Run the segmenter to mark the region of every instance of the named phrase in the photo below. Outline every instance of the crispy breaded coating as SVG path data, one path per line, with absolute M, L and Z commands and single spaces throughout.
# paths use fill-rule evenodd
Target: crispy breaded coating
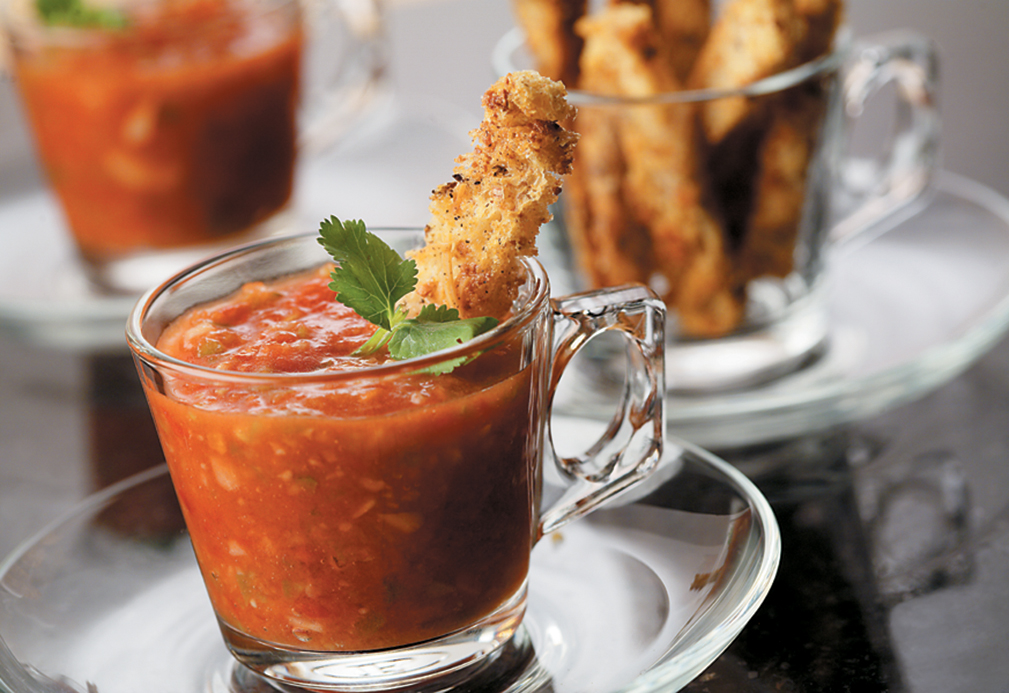
M 552 217 L 547 207 L 558 198 L 563 176 L 571 172 L 573 152 L 578 136 L 558 123 L 574 118 L 575 110 L 567 101 L 564 86 L 533 71 L 516 72 L 501 78 L 482 96 L 485 116 L 479 128 L 471 133 L 475 149 L 457 159 L 452 181 L 438 187 L 432 194 L 430 209 L 432 217 L 425 231 L 425 247 L 408 254 L 418 263 L 418 282 L 416 290 L 404 299 L 404 306 L 413 313 L 427 303 L 444 304 L 459 310 L 461 317 L 485 316 L 502 317 L 508 313 L 525 275 L 520 258 L 537 254 L 536 239 L 540 227 Z
M 698 57 L 689 80 L 689 87 L 697 89 L 732 89 L 745 86 L 779 72 L 794 64 L 796 47 L 801 38 L 804 26 L 799 18 L 792 0 L 729 0 L 715 21 L 709 36 Z M 753 107 L 752 101 L 742 96 L 733 96 L 705 102 L 701 113 L 705 136 L 710 143 L 719 143 L 749 115 Z
M 583 40 L 573 30 L 576 20 L 586 13 L 587 0 L 513 0 L 513 9 L 519 25 L 523 29 L 528 47 L 533 56 L 537 70 L 543 75 L 572 87 L 576 84 L 578 76 L 578 62 Z
M 801 32 L 795 55 L 796 64 L 801 64 L 825 55 L 832 49 L 836 33 L 844 18 L 843 0 L 795 0 L 795 8 L 801 23 Z
M 724 243 L 713 217 L 706 215 L 701 217 L 700 224 L 705 230 L 699 236 L 693 262 L 681 279 L 675 305 L 679 322 L 680 333 L 687 337 L 715 337 L 722 336 L 736 329 L 743 320 L 745 309 L 745 294 L 737 291 L 732 282 L 732 266 L 726 255 Z
M 617 124 L 618 137 L 626 168 L 622 193 L 634 219 L 649 230 L 657 276 L 650 283 L 677 312 L 682 329 L 693 336 L 725 333 L 737 325 L 742 313 L 741 302 L 731 289 L 731 273 L 721 227 L 706 206 L 694 105 L 688 103 L 669 105 L 646 104 L 621 107 Z M 648 5 L 618 4 L 580 20 L 576 28 L 586 40 L 582 61 L 582 86 L 593 91 L 630 97 L 647 97 L 678 90 L 679 84 L 669 64 Z
M 803 215 L 809 168 L 825 113 L 825 98 L 820 88 L 794 89 L 780 96 L 772 111 L 771 120 L 757 154 L 757 168 L 753 183 L 753 201 L 738 256 L 739 278 L 742 283 L 761 276 L 785 277 L 792 271 L 796 241 Z
M 624 199 L 624 185 L 625 167 L 618 139 L 617 114 L 606 108 L 582 108 L 575 121 L 580 137 L 573 169 L 565 184 L 565 223 L 575 262 L 591 287 L 615 286 L 631 282 L 647 283 L 653 271 L 653 256 L 651 240 L 647 229 L 636 223 Z
M 652 9 L 654 22 L 665 46 L 667 57 L 678 80 L 685 83 L 689 76 L 696 58 L 710 31 L 711 17 L 711 7 L 710 0 L 615 0 L 649 5 Z
M 590 286 L 610 286 L 636 280 L 653 286 L 678 315 L 681 333 L 690 336 L 716 336 L 733 330 L 743 319 L 748 281 L 761 276 L 783 277 L 791 272 L 805 208 L 810 162 L 815 152 L 827 98 L 821 84 L 810 82 L 773 95 L 706 100 L 695 106 L 583 106 L 574 125 L 582 136 L 565 192 L 565 224 L 577 268 Z M 844 0 L 600 0 L 574 27 L 583 39 L 577 88 L 590 92 L 645 98 L 683 88 L 734 90 L 822 56 L 831 50 L 844 14 Z M 548 8 L 556 0 L 515 0 L 516 8 L 522 1 Z M 711 4 L 720 9 L 712 22 Z
M 761 185 L 757 181 L 760 152 L 766 134 L 777 117 L 776 110 L 789 99 L 777 94 L 753 97 L 746 102 L 746 114 L 721 139 L 708 147 L 707 168 L 714 194 L 729 237 L 734 245 L 741 244 L 750 224 L 751 208 L 759 203 L 757 190 Z M 799 22 L 798 41 L 781 69 L 790 69 L 822 55 L 832 49 L 835 34 L 843 15 L 843 0 L 795 0 L 795 8 Z M 712 111 L 720 107 L 716 102 L 707 106 Z M 793 248 L 787 248 L 782 251 L 791 257 Z M 807 89 L 802 84 L 791 89 Z
M 710 0 L 651 0 L 654 4 L 655 21 L 661 35 L 668 48 L 670 62 L 678 79 L 683 83 L 688 79 L 700 51 L 710 32 L 711 16 Z

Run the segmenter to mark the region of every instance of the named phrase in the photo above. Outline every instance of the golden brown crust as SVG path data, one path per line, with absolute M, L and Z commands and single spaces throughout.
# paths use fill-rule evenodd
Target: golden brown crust
M 711 9 L 710 0 L 623 0 L 629 2 L 637 2 L 649 5 L 652 9 L 655 25 L 666 47 L 667 57 L 678 80 L 685 83 L 688 78 L 698 55 L 710 31 L 711 17 Z
M 713 336 L 733 330 L 742 318 L 746 282 L 760 276 L 783 276 L 790 272 L 805 200 L 807 172 L 824 110 L 823 93 L 804 85 L 785 94 L 753 98 L 728 98 L 694 107 L 583 107 L 574 126 L 582 135 L 573 171 L 566 184 L 565 223 L 579 270 L 592 287 L 610 286 L 635 280 L 651 284 L 678 314 L 681 333 L 691 336 Z M 575 31 L 584 37 L 578 88 L 624 96 L 648 96 L 682 87 L 736 89 L 828 53 L 844 14 L 843 0 L 726 0 L 712 25 L 709 0 L 605 0 L 576 24 Z M 556 0 L 514 0 L 550 6 Z
M 563 175 L 570 173 L 577 135 L 558 124 L 574 117 L 574 108 L 567 103 L 564 85 L 529 71 L 505 75 L 483 95 L 485 119 L 473 133 L 474 151 L 458 157 L 452 181 L 434 190 L 430 207 L 432 217 L 425 231 L 425 246 L 410 254 L 418 266 L 418 288 L 404 300 L 404 307 L 413 312 L 426 303 L 444 304 L 459 310 L 461 317 L 486 316 L 503 317 L 509 310 L 525 275 L 520 258 L 536 254 L 536 238 L 541 225 L 551 218 L 548 208 L 558 197 Z
M 614 286 L 632 282 L 646 283 L 654 270 L 651 240 L 646 229 L 635 222 L 624 198 L 623 187 L 625 168 L 618 139 L 617 122 L 614 112 L 605 109 L 581 109 L 576 122 L 581 137 L 575 157 L 574 167 L 565 184 L 565 224 L 578 268 L 592 287 Z
M 844 18 L 843 0 L 795 0 L 795 8 L 801 23 L 801 32 L 795 56 L 796 64 L 801 64 L 825 55 L 832 49 L 836 33 Z
M 545 76 L 571 86 L 577 83 L 579 57 L 583 40 L 573 31 L 574 23 L 586 13 L 587 0 L 513 0 L 513 9 L 519 25 L 523 30 L 529 49 L 533 56 L 538 71 Z
M 671 48 L 670 54 L 672 66 L 677 77 L 685 83 L 710 32 L 711 16 L 710 0 L 654 0 L 657 25 L 665 41 Z
M 742 309 L 731 289 L 731 274 L 720 225 L 706 207 L 695 113 L 692 104 L 624 106 L 616 120 L 618 138 L 626 168 L 622 194 L 633 219 L 649 230 L 659 282 L 652 277 L 653 288 L 661 289 L 667 304 L 677 309 L 681 323 L 692 335 L 723 332 L 737 325 Z M 586 40 L 582 62 L 582 84 L 592 91 L 634 97 L 647 97 L 679 89 L 679 84 L 671 69 L 647 5 L 615 5 L 579 22 L 577 28 Z
M 772 109 L 771 119 L 757 154 L 757 168 L 753 182 L 753 201 L 739 252 L 738 264 L 739 280 L 744 283 L 759 276 L 785 277 L 792 271 L 796 240 L 803 214 L 809 168 L 825 111 L 825 97 L 820 89 L 794 90 L 781 96 Z
M 745 86 L 774 74 L 794 64 L 796 46 L 800 40 L 804 27 L 796 11 L 792 0 L 729 0 L 716 20 L 709 36 L 698 57 L 689 81 L 689 86 L 698 89 L 733 89 Z M 753 103 L 744 96 L 733 96 L 706 102 L 702 109 L 702 121 L 707 141 L 717 144 L 750 115 Z

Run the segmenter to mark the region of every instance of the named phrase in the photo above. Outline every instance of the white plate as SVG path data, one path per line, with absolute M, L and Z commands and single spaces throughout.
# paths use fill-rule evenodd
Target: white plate
M 724 449 L 818 431 L 866 417 L 920 396 L 962 372 L 1004 335 L 1009 324 L 1009 201 L 978 183 L 944 172 L 934 196 L 917 214 L 874 229 L 848 246 L 838 247 L 828 259 L 829 342 L 825 355 L 801 371 L 757 388 L 693 396 L 669 396 L 666 403 L 669 432 L 710 449 Z M 615 396 L 593 377 L 567 377 L 554 406 L 565 413 L 609 418 Z
M 770 506 L 750 482 L 731 466 L 700 450 L 669 440 L 664 459 L 649 485 L 544 539 L 534 551 L 526 629 L 533 656 L 499 667 L 499 677 L 481 683 L 480 690 L 597 693 L 677 690 L 699 674 L 730 644 L 764 599 L 775 575 L 780 555 L 780 537 Z M 187 537 L 167 501 L 173 498 L 166 472 L 160 467 L 94 496 L 12 554 L 0 567 L 0 690 L 18 693 L 68 691 L 110 693 L 190 693 L 272 691 L 237 668 L 226 651 L 208 602 Z M 600 432 L 595 422 L 557 417 L 554 423 L 555 440 L 572 446 Z

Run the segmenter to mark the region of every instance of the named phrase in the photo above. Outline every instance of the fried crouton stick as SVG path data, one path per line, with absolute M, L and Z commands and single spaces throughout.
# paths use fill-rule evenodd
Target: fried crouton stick
M 657 268 L 664 281 L 650 283 L 658 290 L 665 283 L 664 299 L 677 311 L 681 329 L 690 336 L 708 336 L 726 333 L 737 325 L 741 317 L 741 301 L 731 289 L 731 274 L 722 229 L 705 205 L 705 192 L 701 184 L 699 143 L 694 108 L 691 104 L 659 105 L 622 105 L 618 125 L 619 140 L 626 166 L 624 196 L 635 219 L 649 229 Z M 583 88 L 598 92 L 634 97 L 647 97 L 678 90 L 679 85 L 663 53 L 663 44 L 652 23 L 650 8 L 645 5 L 617 4 L 580 21 L 576 28 L 586 40 L 581 67 Z
M 803 214 L 809 168 L 825 111 L 823 93 L 808 88 L 804 91 L 794 90 L 786 94 L 775 104 L 772 117 L 757 154 L 757 170 L 754 179 L 753 201 L 738 256 L 739 280 L 744 283 L 759 276 L 786 277 L 792 270 L 796 240 Z
M 752 204 L 742 230 L 738 259 L 739 280 L 745 282 L 760 276 L 784 277 L 792 271 L 795 245 L 803 215 L 809 168 L 825 113 L 827 95 L 825 86 L 818 81 L 809 81 L 774 97 L 768 102 L 766 119 L 754 159 L 752 189 L 748 197 Z M 802 25 L 801 37 L 793 61 L 796 66 L 822 56 L 831 50 L 843 13 L 842 0 L 796 0 L 795 7 Z
M 625 167 L 618 140 L 617 114 L 609 108 L 581 108 L 576 119 L 576 128 L 580 136 L 573 169 L 565 184 L 565 225 L 576 265 L 592 287 L 616 286 L 631 282 L 647 283 L 652 273 L 653 255 L 647 229 L 635 223 L 624 199 L 624 181 Z
M 484 121 L 472 134 L 474 150 L 457 158 L 452 181 L 438 187 L 431 196 L 431 219 L 425 230 L 425 247 L 408 254 L 418 265 L 418 288 L 406 297 L 404 307 L 415 313 L 426 303 L 443 304 L 458 309 L 462 318 L 478 316 L 503 317 L 509 310 L 525 275 L 520 258 L 537 254 L 536 239 L 540 226 L 552 218 L 547 206 L 557 200 L 563 176 L 571 172 L 573 152 L 578 136 L 558 124 L 574 117 L 574 108 L 567 103 L 564 85 L 530 71 L 506 74 L 483 95 Z
M 513 9 L 518 23 L 525 35 L 526 41 L 538 71 L 543 75 L 572 87 L 576 84 L 578 75 L 578 62 L 583 40 L 572 30 L 576 20 L 586 13 L 587 0 L 513 0 Z
M 844 17 L 843 0 L 795 0 L 795 8 L 801 23 L 801 31 L 796 53 L 796 64 L 801 64 L 817 58 L 829 52 L 832 48 L 837 31 Z
M 666 46 L 667 56 L 678 80 L 686 82 L 699 52 L 709 33 L 711 20 L 711 9 L 710 0 L 619 0 L 619 1 L 649 5 L 652 9 L 655 25 Z M 813 2 L 820 0 L 807 0 Z
M 654 5 L 655 21 L 660 33 L 670 50 L 670 62 L 677 78 L 684 84 L 688 78 L 699 53 L 710 32 L 711 9 L 709 0 L 651 0 Z
M 797 14 L 792 0 L 729 0 L 717 18 L 693 68 L 688 84 L 693 89 L 733 89 L 745 86 L 781 71 L 793 65 L 796 46 L 801 39 L 804 26 Z M 742 96 L 734 96 L 705 102 L 701 112 L 704 132 L 708 142 L 715 144 L 720 142 L 747 118 L 754 106 L 752 101 Z

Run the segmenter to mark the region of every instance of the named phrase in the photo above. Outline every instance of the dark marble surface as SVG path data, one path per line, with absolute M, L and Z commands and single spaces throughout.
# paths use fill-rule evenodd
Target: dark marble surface
M 824 436 L 746 451 L 721 451 L 723 455 L 749 473 L 773 505 L 781 528 L 783 552 L 779 574 L 763 607 L 726 652 L 684 690 L 699 693 L 734 691 L 839 691 L 892 692 L 1009 691 L 1009 664 L 1005 655 L 1009 632 L 1009 343 L 1004 342 L 960 377 L 917 402 Z

